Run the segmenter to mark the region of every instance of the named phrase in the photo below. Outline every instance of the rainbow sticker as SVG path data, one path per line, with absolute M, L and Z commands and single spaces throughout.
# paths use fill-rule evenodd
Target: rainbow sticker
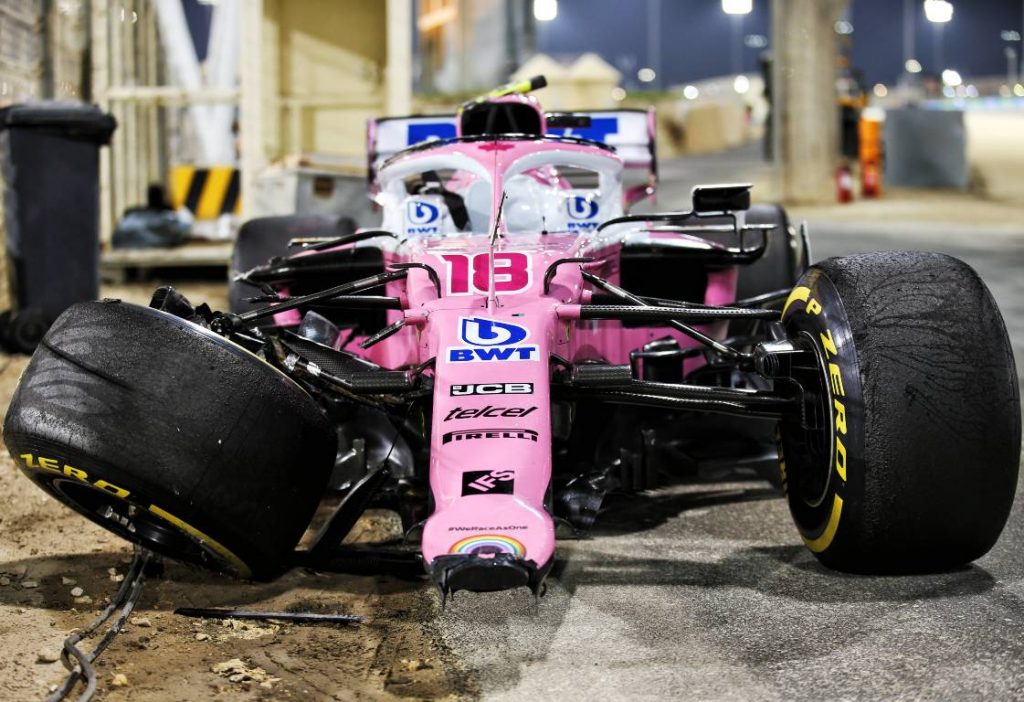
M 522 543 L 514 538 L 508 536 L 489 534 L 482 534 L 465 538 L 452 545 L 449 551 L 450 554 L 488 554 L 509 553 L 520 559 L 525 556 L 526 550 Z

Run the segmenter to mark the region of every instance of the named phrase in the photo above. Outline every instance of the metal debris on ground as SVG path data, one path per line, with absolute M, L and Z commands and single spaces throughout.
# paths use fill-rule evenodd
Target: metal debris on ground
M 361 624 L 364 620 L 363 615 L 339 614 L 325 614 L 304 612 L 235 610 L 215 608 L 177 608 L 174 613 L 182 616 L 219 619 L 279 620 L 285 621 L 300 622 Z

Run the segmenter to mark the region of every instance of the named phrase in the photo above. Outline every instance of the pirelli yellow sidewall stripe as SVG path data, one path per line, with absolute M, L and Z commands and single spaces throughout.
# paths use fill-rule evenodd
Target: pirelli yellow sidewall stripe
M 151 504 L 148 509 L 152 513 L 177 527 L 188 535 L 220 556 L 232 566 L 241 577 L 246 578 L 251 575 L 251 571 L 245 563 L 232 552 L 221 544 L 201 531 L 156 505 Z
M 819 553 L 827 549 L 832 542 L 838 529 L 843 507 L 843 500 L 837 493 L 833 497 L 833 503 L 829 518 L 823 531 L 818 537 L 812 539 L 802 534 L 802 537 L 806 545 L 812 552 Z
M 806 302 L 811 292 L 808 287 L 801 286 L 794 288 L 788 297 L 782 312 L 782 316 L 784 317 L 792 304 L 798 301 L 802 301 Z
M 137 498 L 130 500 L 132 493 L 128 490 L 101 479 L 94 479 L 85 471 L 58 459 L 36 455 L 31 453 L 23 453 L 18 456 L 23 469 L 29 472 L 51 473 L 80 482 L 94 489 L 101 490 L 114 497 L 138 506 Z M 200 545 L 218 556 L 229 565 L 242 578 L 251 577 L 251 569 L 236 554 L 213 538 L 164 509 L 154 504 L 149 504 L 145 509 L 185 534 Z
M 846 395 L 842 368 L 839 362 L 839 353 L 832 330 L 821 315 L 823 307 L 812 295 L 812 290 L 805 286 L 797 286 L 790 294 L 783 308 L 783 319 L 794 304 L 803 302 L 803 309 L 795 308 L 794 314 L 813 315 L 821 321 L 818 343 L 825 362 L 827 378 L 832 395 L 832 429 L 834 438 L 833 465 L 834 471 L 845 486 L 847 478 L 847 449 L 843 439 L 847 434 L 846 406 L 844 400 Z M 823 529 L 816 535 L 808 535 L 800 527 L 801 537 L 812 552 L 821 553 L 831 545 L 836 535 L 843 513 L 843 499 L 837 490 L 832 496 L 832 503 L 828 518 Z M 784 458 L 781 464 L 783 480 L 787 480 Z

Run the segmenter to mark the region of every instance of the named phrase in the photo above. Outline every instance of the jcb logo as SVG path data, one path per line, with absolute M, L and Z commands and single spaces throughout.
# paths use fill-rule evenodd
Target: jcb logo
M 486 383 L 484 384 L 456 384 L 452 386 L 450 392 L 451 396 L 480 395 L 519 394 L 533 394 L 533 383 Z
M 492 470 L 490 471 L 468 471 L 463 473 L 462 484 L 462 496 L 489 494 L 506 494 L 510 495 L 514 493 L 514 486 L 515 470 Z

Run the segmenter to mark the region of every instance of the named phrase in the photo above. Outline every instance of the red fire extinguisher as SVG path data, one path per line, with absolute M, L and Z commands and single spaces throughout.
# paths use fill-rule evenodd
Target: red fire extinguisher
M 837 170 L 836 177 L 837 199 L 839 203 L 849 203 L 853 201 L 853 177 L 848 163 L 843 162 Z

